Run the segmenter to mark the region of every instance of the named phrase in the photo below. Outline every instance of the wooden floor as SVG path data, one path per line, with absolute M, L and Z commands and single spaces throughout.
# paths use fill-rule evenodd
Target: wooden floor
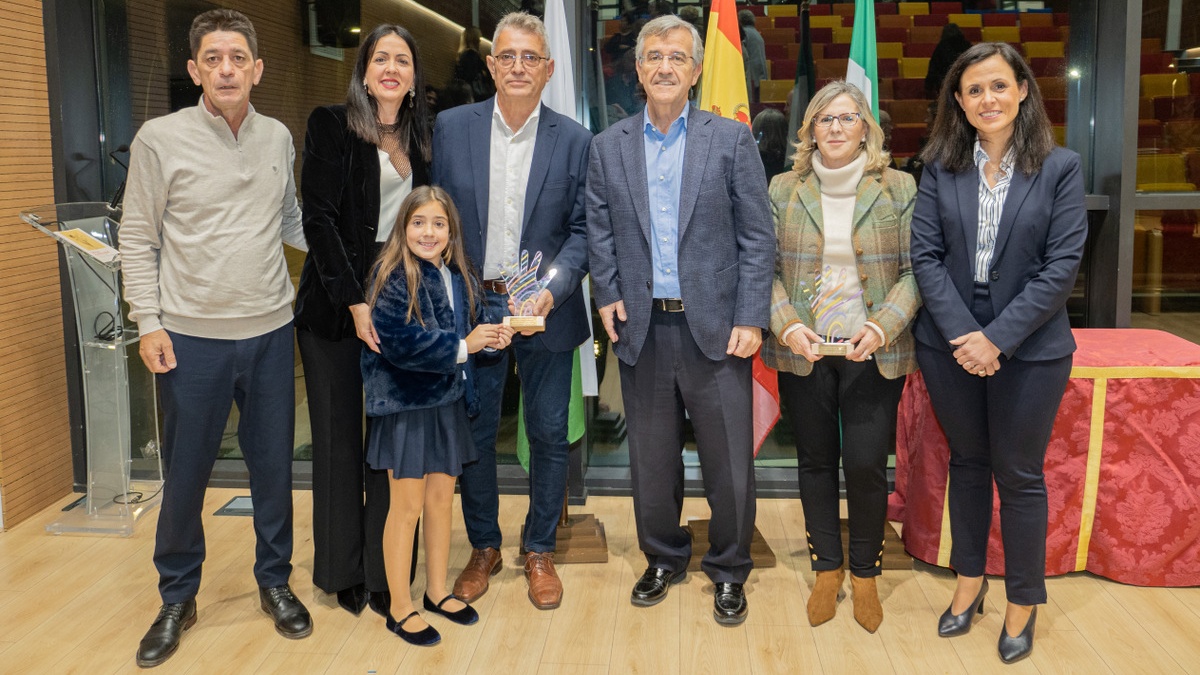
M 814 629 L 806 622 L 805 605 L 813 578 L 804 555 L 802 508 L 795 500 L 759 500 L 758 526 L 780 559 L 777 567 L 752 573 L 748 586 L 750 617 L 740 628 L 721 628 L 711 619 L 712 587 L 702 575 L 691 575 L 660 605 L 645 610 L 630 606 L 628 591 L 645 564 L 637 548 L 629 498 L 593 498 L 580 510 L 595 513 L 606 525 L 610 555 L 608 564 L 560 566 L 566 592 L 561 609 L 542 613 L 529 605 L 521 569 L 511 565 L 526 499 L 506 496 L 501 503 L 505 567 L 476 606 L 483 620 L 465 628 L 433 616 L 444 642 L 433 648 L 411 647 L 386 631 L 380 618 L 369 611 L 355 619 L 311 586 L 310 492 L 296 492 L 296 547 L 293 586 L 315 616 L 313 636 L 294 642 L 278 636 L 258 605 L 252 572 L 253 538 L 250 518 L 208 515 L 241 490 L 210 490 L 205 518 L 209 555 L 198 600 L 199 620 L 174 656 L 155 673 L 336 673 L 359 674 L 425 673 L 550 674 L 835 673 L 1200 673 L 1200 589 L 1147 589 L 1125 586 L 1082 573 L 1048 581 L 1050 603 L 1040 611 L 1034 656 L 1016 666 L 1004 666 L 994 652 L 1003 609 L 1003 580 L 993 580 L 984 615 L 969 635 L 946 641 L 935 636 L 936 619 L 949 601 L 953 582 L 948 572 L 918 564 L 916 571 L 886 572 L 879 583 L 886 618 L 876 635 L 867 634 L 852 620 L 850 599 L 844 600 L 834 621 Z M 57 516 L 58 506 L 0 536 L 0 673 L 128 673 L 137 671 L 133 658 L 137 644 L 159 605 L 151 559 L 156 513 L 140 524 L 134 538 L 46 535 L 42 527 Z M 457 516 L 451 561 L 451 579 L 470 554 Z M 685 516 L 704 517 L 708 510 L 703 500 L 688 500 Z

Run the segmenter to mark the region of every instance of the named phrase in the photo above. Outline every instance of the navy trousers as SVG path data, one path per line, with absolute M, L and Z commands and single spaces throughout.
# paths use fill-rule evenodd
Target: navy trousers
M 181 603 L 197 595 L 206 550 L 201 518 L 205 493 L 233 402 L 239 409 L 238 439 L 250 476 L 256 539 L 255 577 L 260 587 L 287 585 L 292 568 L 293 535 L 292 512 L 292 458 L 294 434 L 294 355 L 292 323 L 282 327 L 258 337 L 239 340 L 208 339 L 170 333 L 178 367 L 157 377 L 164 416 L 163 451 L 165 473 L 154 557 L 160 577 L 159 588 L 163 603 Z
M 525 399 L 525 427 L 529 440 L 530 505 L 525 522 L 524 549 L 534 552 L 555 551 L 557 526 L 567 488 L 569 445 L 567 439 L 570 390 L 575 350 L 551 352 L 542 347 L 539 341 L 516 334 L 511 346 Z M 472 422 L 472 435 L 480 460 L 465 465 L 459 479 L 462 507 L 468 538 L 474 549 L 499 548 L 502 540 L 498 519 L 499 493 L 496 472 L 496 441 L 505 381 L 508 373 L 508 356 L 506 352 L 497 363 L 476 367 L 475 378 L 481 413 Z M 488 320 L 508 314 L 507 296 L 485 290 Z

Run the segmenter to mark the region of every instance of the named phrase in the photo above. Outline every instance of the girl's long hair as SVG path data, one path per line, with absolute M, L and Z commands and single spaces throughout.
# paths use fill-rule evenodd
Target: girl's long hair
M 435 201 L 441 204 L 447 215 L 449 234 L 447 245 L 441 256 L 444 264 L 449 264 L 460 272 L 464 277 L 469 317 L 473 319 L 478 298 L 477 283 L 464 251 L 460 216 L 451 198 L 445 190 L 436 186 L 421 186 L 412 190 L 402 203 L 397 221 L 382 249 L 370 276 L 368 302 L 373 309 L 387 281 L 397 268 L 404 269 L 409 299 L 407 320 L 416 320 L 421 326 L 425 326 L 419 304 L 419 292 L 422 276 L 420 266 L 421 260 L 414 255 L 407 244 L 407 230 L 408 224 L 416 210 L 429 203 Z

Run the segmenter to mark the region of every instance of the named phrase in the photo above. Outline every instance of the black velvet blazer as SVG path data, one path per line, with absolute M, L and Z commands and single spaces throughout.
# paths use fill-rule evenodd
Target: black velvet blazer
M 317 107 L 308 118 L 301 183 L 303 226 L 309 250 L 302 269 L 295 308 L 295 326 L 329 340 L 355 337 L 354 323 L 347 307 L 364 302 L 367 279 L 375 259 L 380 197 L 380 167 L 376 146 L 362 140 L 348 129 L 345 105 Z M 428 168 L 420 155 L 410 156 L 414 188 L 428 183 Z

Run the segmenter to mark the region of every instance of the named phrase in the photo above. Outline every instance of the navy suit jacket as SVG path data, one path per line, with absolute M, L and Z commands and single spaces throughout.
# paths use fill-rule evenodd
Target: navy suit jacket
M 769 311 L 776 253 L 776 240 L 762 161 L 748 126 L 691 107 L 688 117 L 679 206 L 678 261 L 680 287 L 687 323 L 699 348 L 711 360 L 723 360 L 734 325 L 769 328 Z M 628 322 L 616 324 L 619 340 L 612 348 L 624 363 L 635 365 L 646 338 L 650 319 L 653 281 L 650 242 L 651 236 L 644 142 L 644 115 L 638 114 L 616 123 L 593 139 L 587 186 L 588 232 L 594 295 L 599 307 L 623 300 Z
M 978 169 L 973 166 L 965 172 L 951 173 L 936 161 L 925 166 L 912 221 L 911 262 L 924 305 L 914 324 L 914 337 L 922 343 L 943 351 L 953 351 L 948 341 L 980 329 L 1007 357 L 1031 361 L 1056 359 L 1071 354 L 1075 349 L 1065 305 L 1072 291 L 1084 248 L 1087 227 L 1080 157 L 1066 148 L 1056 148 L 1033 176 L 1015 171 L 1002 212 L 988 276 L 989 292 L 996 318 L 988 326 L 980 326 L 971 312 L 978 229 Z
M 542 253 L 541 275 L 554 268 L 556 273 L 548 288 L 554 299 L 554 307 L 547 318 L 545 331 L 532 336 L 551 352 L 574 350 L 591 335 L 581 284 L 588 271 L 584 190 L 591 133 L 572 120 L 542 105 L 527 187 L 520 250 Z M 444 188 L 454 201 L 461 215 L 465 250 L 477 274 L 481 275 L 487 239 L 492 115 L 496 99 L 492 98 L 482 102 L 453 108 L 439 114 L 434 128 L 431 182 Z

